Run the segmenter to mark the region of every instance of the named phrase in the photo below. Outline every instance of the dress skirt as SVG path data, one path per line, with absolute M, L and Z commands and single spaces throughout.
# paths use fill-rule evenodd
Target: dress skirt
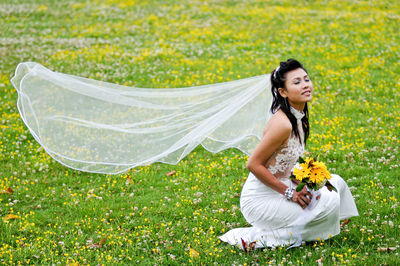
M 302 241 L 325 240 L 340 233 L 340 220 L 359 215 L 352 195 L 345 181 L 339 176 L 333 174 L 330 181 L 338 191 L 330 191 L 325 187 L 316 192 L 312 192 L 313 198 L 308 207 L 304 209 L 298 204 L 288 200 L 281 194 L 265 185 L 256 177 L 250 172 L 241 193 L 240 204 L 241 212 L 246 220 L 252 227 L 232 229 L 220 237 L 221 240 L 230 244 L 242 248 L 242 240 L 248 243 L 255 242 L 255 248 L 290 245 L 295 246 L 300 245 Z M 296 186 L 289 178 L 279 180 L 292 188 Z M 316 200 L 318 194 L 320 198 Z

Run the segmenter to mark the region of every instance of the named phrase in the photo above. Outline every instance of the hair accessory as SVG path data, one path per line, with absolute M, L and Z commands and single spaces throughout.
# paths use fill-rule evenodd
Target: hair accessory
M 276 73 L 279 71 L 280 67 L 279 65 L 275 70 L 274 74 L 273 75 L 276 80 Z
M 284 194 L 286 198 L 288 201 L 292 200 L 293 194 L 294 189 L 287 188 L 285 191 L 285 194 Z

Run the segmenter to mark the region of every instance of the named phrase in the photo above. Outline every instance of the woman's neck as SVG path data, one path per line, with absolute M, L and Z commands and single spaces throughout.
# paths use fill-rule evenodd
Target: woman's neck
M 300 112 L 303 112 L 306 103 L 302 102 L 304 103 L 294 103 L 292 102 L 288 99 L 290 106 L 291 106 Z

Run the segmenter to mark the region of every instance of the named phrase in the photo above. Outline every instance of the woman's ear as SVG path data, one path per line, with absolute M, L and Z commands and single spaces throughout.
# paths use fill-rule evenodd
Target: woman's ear
M 284 98 L 287 98 L 286 90 L 282 88 L 279 88 L 278 91 L 280 95 Z

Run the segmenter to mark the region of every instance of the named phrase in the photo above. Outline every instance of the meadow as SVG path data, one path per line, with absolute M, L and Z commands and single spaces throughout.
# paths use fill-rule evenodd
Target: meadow
M 28 0 L 0 0 L 0 264 L 156 264 L 299 265 L 303 264 L 400 265 L 399 251 L 400 227 L 399 207 L 400 189 L 400 108 L 400 4 L 394 0 L 370 1 L 337 0 L 329 1 L 284 0 L 280 1 L 236 0 L 190 1 L 88 0 L 84 1 Z M 245 166 L 248 157 L 234 148 L 213 155 L 199 146 L 176 165 L 156 163 L 133 169 L 120 175 L 105 175 L 81 172 L 67 168 L 53 160 L 34 139 L 20 117 L 16 104 L 17 94 L 10 81 L 19 62 L 32 61 L 40 63 L 54 71 L 131 86 L 154 88 L 184 87 L 227 81 L 269 73 L 282 61 L 296 57 L 309 71 L 315 90 L 310 107 L 311 134 L 306 149 L 325 161 L 331 172 L 341 175 L 351 188 L 360 214 L 342 229 L 341 234 L 324 241 L 317 241 L 294 249 L 278 248 L 258 250 L 247 253 L 221 242 L 217 237 L 232 228 L 248 226 L 240 211 L 239 201 L 240 191 L 249 173 Z

